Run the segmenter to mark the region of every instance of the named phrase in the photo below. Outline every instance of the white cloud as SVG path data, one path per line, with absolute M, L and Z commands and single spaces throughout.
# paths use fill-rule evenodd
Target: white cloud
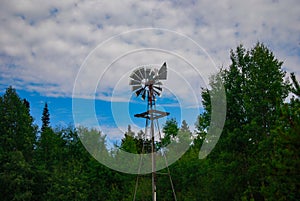
M 124 1 L 116 3 L 111 1 L 51 1 L 47 2 L 33 1 L 17 1 L 7 0 L 2 2 L 0 13 L 1 26 L 0 33 L 0 82 L 1 86 L 10 85 L 30 91 L 36 91 L 47 96 L 71 96 L 76 76 L 82 63 L 88 54 L 101 43 L 107 39 L 117 34 L 137 28 L 152 27 L 164 28 L 184 34 L 190 37 L 205 49 L 219 66 L 229 64 L 229 48 L 235 48 L 240 42 L 250 48 L 258 41 L 265 42 L 280 60 L 284 60 L 286 71 L 295 72 L 300 80 L 299 64 L 300 60 L 300 52 L 299 37 L 300 5 L 297 0 L 275 1 L 262 1 L 258 0 L 248 1 L 229 0 L 212 2 L 207 0 L 203 1 Z M 81 96 L 87 97 L 92 96 L 96 89 L 106 92 L 116 86 L 119 96 L 113 100 L 126 100 L 126 93 L 131 89 L 127 86 L 128 80 L 123 75 L 129 75 L 133 68 L 143 64 L 160 64 L 167 59 L 170 69 L 181 73 L 176 77 L 167 81 L 166 85 L 171 91 L 176 89 L 177 95 L 190 105 L 195 105 L 195 101 L 190 103 L 188 87 L 179 87 L 186 83 L 179 76 L 184 77 L 194 90 L 204 84 L 198 81 L 198 77 L 189 65 L 184 63 L 178 56 L 183 56 L 190 62 L 197 65 L 204 77 L 213 72 L 206 66 L 212 66 L 211 62 L 202 50 L 198 56 L 195 46 L 175 34 L 144 31 L 141 35 L 135 34 L 126 34 L 116 40 L 104 50 L 97 52 L 97 56 L 94 61 L 95 66 L 83 71 L 86 75 L 87 81 L 80 85 Z M 126 55 L 117 60 L 99 83 L 100 87 L 89 81 L 98 80 L 105 67 L 126 51 L 143 47 L 148 47 L 165 49 L 176 54 L 169 54 L 165 52 L 141 51 Z M 101 92 L 98 98 L 108 99 Z

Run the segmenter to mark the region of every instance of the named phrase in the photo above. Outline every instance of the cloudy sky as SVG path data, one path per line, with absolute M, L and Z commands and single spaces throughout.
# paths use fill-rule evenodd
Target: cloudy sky
M 166 1 L 116 1 L 106 0 L 92 1 L 54 0 L 50 1 L 28 0 L 2 0 L 0 10 L 0 87 L 1 93 L 10 85 L 14 86 L 24 98 L 30 99 L 33 113 L 38 123 L 44 101 L 48 101 L 55 123 L 69 123 L 73 121 L 72 114 L 77 114 L 76 119 L 89 125 L 89 120 L 95 113 L 104 131 L 119 127 L 125 128 L 128 123 L 140 124 L 130 117 L 141 102 L 133 96 L 128 85 L 130 73 L 139 66 L 147 65 L 157 68 L 166 61 L 168 65 L 168 80 L 164 82 L 164 94 L 159 106 L 161 110 L 170 110 L 193 124 L 195 117 L 201 106 L 200 88 L 207 86 L 208 76 L 216 72 L 218 68 L 230 64 L 229 51 L 241 43 L 247 48 L 251 48 L 259 41 L 265 43 L 274 53 L 278 59 L 284 61 L 284 69 L 288 72 L 294 72 L 300 80 L 300 4 L 298 0 L 230 0 L 210 1 L 206 0 Z M 90 106 L 72 109 L 72 98 L 81 101 L 82 105 L 90 105 L 86 102 L 92 102 Z M 89 111 L 92 107 L 96 111 Z M 96 105 L 92 100 L 96 99 Z M 136 105 L 132 106 L 128 102 Z

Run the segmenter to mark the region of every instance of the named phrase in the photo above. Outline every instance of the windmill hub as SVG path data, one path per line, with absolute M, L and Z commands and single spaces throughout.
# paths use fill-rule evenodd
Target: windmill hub
M 143 88 L 147 86 L 149 86 L 150 82 L 149 84 L 149 80 L 144 78 L 144 79 L 141 80 L 141 84 Z

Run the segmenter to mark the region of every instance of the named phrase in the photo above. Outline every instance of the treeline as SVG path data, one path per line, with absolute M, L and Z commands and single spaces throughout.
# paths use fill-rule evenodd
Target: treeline
M 212 77 L 210 89 L 203 89 L 202 96 L 205 112 L 199 114 L 196 124 L 196 131 L 192 133 L 184 120 L 180 128 L 175 119 L 169 119 L 163 126 L 164 138 L 155 144 L 158 150 L 172 141 L 178 143 L 188 135 L 193 138 L 190 148 L 180 159 L 169 167 L 176 192 L 177 200 L 193 201 L 200 200 L 214 201 L 251 200 L 266 200 L 270 201 L 284 200 L 293 201 L 300 200 L 300 163 L 299 159 L 300 149 L 300 86 L 294 75 L 290 74 L 291 82 L 287 81 L 288 77 L 282 69 L 283 63 L 275 58 L 272 52 L 262 44 L 258 43 L 249 51 L 240 45 L 230 53 L 231 65 Z M 17 200 L 81 200 L 132 200 L 136 183 L 136 175 L 127 174 L 115 171 L 103 165 L 93 158 L 86 150 L 78 136 L 84 133 L 96 136 L 103 155 L 112 158 L 117 158 L 119 149 L 134 153 L 150 152 L 147 148 L 148 140 L 141 140 L 142 132 L 134 133 L 129 127 L 120 145 L 113 150 L 104 149 L 106 143 L 105 135 L 96 130 L 87 128 L 61 127 L 51 128 L 50 123 L 50 114 L 46 103 L 43 112 L 41 129 L 36 126 L 30 114 L 30 105 L 28 101 L 19 97 L 15 89 L 10 86 L 0 98 L 0 199 L 6 201 Z M 203 143 L 207 143 L 205 137 L 210 126 L 211 110 L 211 96 L 217 88 L 217 83 L 220 79 L 224 85 L 226 91 L 227 111 L 225 125 L 221 136 L 215 148 L 205 159 L 199 160 L 199 150 Z M 169 179 L 166 175 L 159 175 L 157 180 L 158 200 L 174 200 Z M 139 178 L 136 200 L 151 200 L 151 175 L 143 175 Z M 285 101 L 289 94 L 293 94 L 289 100 Z

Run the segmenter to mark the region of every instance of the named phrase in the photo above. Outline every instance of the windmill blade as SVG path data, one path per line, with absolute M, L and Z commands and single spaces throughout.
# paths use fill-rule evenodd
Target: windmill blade
M 130 80 L 129 85 L 140 85 L 141 83 L 141 81 L 137 80 Z
M 145 100 L 146 96 L 146 90 L 144 90 L 142 96 L 141 95 L 142 100 Z
M 155 72 L 152 70 L 149 76 L 149 79 L 152 80 L 153 80 L 155 76 Z
M 161 94 L 162 93 L 155 89 L 153 90 L 154 92 L 154 94 L 160 96 Z
M 157 86 L 153 86 L 156 90 L 161 91 L 162 91 L 162 88 Z
M 143 79 L 147 78 L 146 77 L 146 71 L 144 67 L 141 67 L 139 71 L 140 71 L 140 75 L 141 74 Z
M 132 87 L 132 91 L 136 91 L 138 89 L 142 88 L 142 85 L 135 85 L 133 86 Z
M 146 79 L 150 79 L 150 77 L 151 69 L 147 68 L 145 73 L 145 77 Z
M 137 97 L 138 96 L 144 91 L 145 91 L 145 88 L 141 88 L 135 92 Z
M 159 70 L 158 73 L 157 79 L 163 80 L 167 79 L 167 70 L 166 61 Z
M 135 72 L 140 78 L 144 79 L 145 77 L 145 70 L 142 66 L 141 68 L 137 69 Z
M 130 79 L 131 78 L 134 80 L 140 81 L 144 78 L 139 77 L 135 72 L 135 71 L 130 75 Z
M 161 86 L 162 84 L 162 82 L 156 80 L 155 85 L 157 85 Z

